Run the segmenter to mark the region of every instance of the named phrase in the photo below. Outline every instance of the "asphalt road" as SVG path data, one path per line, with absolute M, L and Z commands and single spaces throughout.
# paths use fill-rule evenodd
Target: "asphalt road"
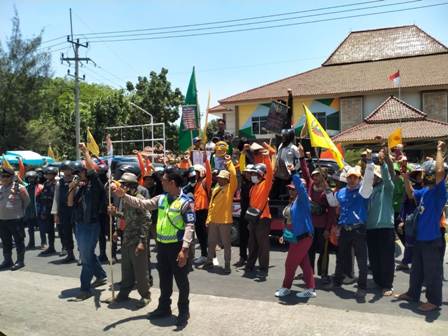
M 243 270 L 232 267 L 231 275 L 224 275 L 218 266 L 212 271 L 206 271 L 196 267 L 190 275 L 191 293 L 224 297 L 275 302 L 280 301 L 273 296 L 277 288 L 281 287 L 284 269 L 284 261 L 286 257 L 286 248 L 273 244 L 270 256 L 270 265 L 269 276 L 264 280 L 257 277 L 251 278 L 245 277 Z M 448 321 L 448 282 L 444 282 L 443 294 L 444 302 L 442 310 L 425 315 L 419 314 L 416 309 L 416 305 L 396 301 L 393 297 L 382 297 L 380 290 L 376 288 L 371 279 L 368 283 L 368 293 L 365 303 L 358 303 L 355 299 L 356 284 L 350 285 L 345 285 L 341 288 L 333 291 L 326 291 L 320 288 L 320 281 L 317 280 L 317 298 L 308 300 L 308 304 L 347 311 L 369 312 L 386 314 L 396 316 L 411 316 L 431 322 L 438 319 Z M 25 259 L 26 266 L 25 271 L 67 277 L 79 278 L 81 268 L 74 263 L 70 264 L 60 264 L 61 257 L 55 255 L 44 257 L 38 256 L 39 250 L 27 251 Z M 408 285 L 409 275 L 403 272 L 396 272 L 394 283 L 395 292 L 400 293 L 406 290 Z M 120 265 L 116 263 L 113 267 L 114 282 L 121 281 Z M 280 302 L 287 305 L 302 304 L 294 295 Z M 303 282 L 295 279 L 292 290 L 300 291 L 303 287 Z M 235 246 L 232 251 L 232 263 L 237 261 L 239 257 L 239 249 Z M 335 255 L 330 255 L 330 272 L 334 272 L 335 262 Z M 448 256 L 445 255 L 445 279 L 448 279 Z M 157 272 L 153 263 L 154 285 L 158 286 Z M 218 259 L 223 265 L 223 251 L 217 251 Z M 56 249 L 60 250 L 59 238 L 56 238 Z M 110 269 L 108 264 L 104 266 L 110 278 Z M 155 262 L 154 252 L 150 259 Z M 40 241 L 36 233 L 36 242 Z M 196 255 L 200 255 L 200 251 L 196 250 Z M 426 299 L 422 293 L 422 300 Z M 398 247 L 397 254 L 401 251 Z

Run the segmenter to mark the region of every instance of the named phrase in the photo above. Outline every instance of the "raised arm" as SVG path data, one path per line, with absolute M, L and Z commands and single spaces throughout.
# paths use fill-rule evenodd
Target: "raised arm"
M 435 171 L 436 184 L 438 184 L 445 179 L 445 178 L 444 157 L 446 148 L 446 144 L 442 141 L 439 141 L 437 146 L 436 165 L 436 173 Z

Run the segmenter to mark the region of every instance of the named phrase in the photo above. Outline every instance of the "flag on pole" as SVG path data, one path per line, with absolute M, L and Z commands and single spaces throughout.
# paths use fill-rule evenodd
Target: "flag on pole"
M 202 141 L 204 145 L 204 147 L 208 140 L 207 137 L 207 131 L 208 119 L 208 115 L 210 107 L 211 97 L 211 93 L 209 89 L 208 96 L 208 100 L 206 112 L 205 118 L 205 122 L 204 127 L 202 133 Z
M 331 151 L 335 160 L 341 170 L 344 166 L 342 154 L 340 152 L 327 133 L 314 116 L 309 110 L 306 105 L 303 104 L 304 110 L 305 110 L 307 130 L 310 138 L 311 146 L 314 147 L 326 148 Z
M 86 146 L 89 151 L 95 156 L 98 157 L 100 153 L 99 147 L 98 146 L 92 134 L 91 133 L 89 128 L 87 128 L 87 141 Z
M 388 137 L 388 145 L 389 149 L 391 149 L 402 143 L 402 130 L 401 128 L 397 128 L 393 132 L 392 131 Z
M 106 144 L 108 160 L 108 173 L 110 176 L 111 172 L 111 168 L 113 156 L 113 146 L 110 134 L 107 134 L 106 137 Z
M 189 105 L 197 107 L 195 109 L 194 116 L 195 124 L 199 126 L 199 107 L 198 102 L 196 81 L 195 74 L 195 69 L 193 66 L 193 70 L 190 79 L 184 103 L 185 106 Z M 198 129 L 189 130 L 184 123 L 184 118 L 182 117 L 180 126 L 179 131 L 179 148 L 182 153 L 189 149 L 192 145 L 192 138 L 197 137 L 199 132 L 198 133 Z
M 50 143 L 48 148 L 47 155 L 48 156 L 54 159 L 55 161 L 56 159 L 56 157 L 54 152 L 51 146 L 51 145 Z
M 396 72 L 390 75 L 389 75 L 388 79 L 394 82 L 394 86 L 396 87 L 400 85 L 400 73 L 398 69 Z

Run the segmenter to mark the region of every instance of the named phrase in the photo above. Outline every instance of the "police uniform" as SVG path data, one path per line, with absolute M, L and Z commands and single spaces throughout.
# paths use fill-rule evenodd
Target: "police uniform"
M 177 198 L 173 199 L 167 194 L 159 195 L 148 200 L 142 200 L 138 198 L 127 195 L 123 198 L 124 202 L 132 206 L 146 209 L 151 211 L 158 210 L 158 218 L 156 226 L 157 258 L 161 294 L 157 311 L 163 314 L 167 314 L 171 313 L 171 297 L 173 290 L 173 277 L 179 289 L 179 295 L 178 304 L 179 316 L 185 316 L 189 315 L 189 291 L 188 266 L 179 267 L 177 259 L 178 255 L 182 248 L 189 248 L 192 241 L 194 230 L 195 217 L 194 206 L 190 198 L 182 192 Z
M 54 219 L 51 213 L 53 204 L 53 199 L 54 197 L 56 184 L 55 181 L 46 181 L 43 186 L 42 192 L 38 195 L 39 211 L 39 228 L 44 234 L 48 234 L 48 241 L 49 247 L 45 252 L 49 253 L 55 252 L 54 246 L 55 236 Z
M 16 181 L 12 181 L 12 183 L 5 185 L 0 185 L 0 237 L 2 242 L 4 259 L 2 264 L 0 264 L 0 269 L 8 268 L 12 266 L 12 270 L 18 269 L 24 266 L 24 262 L 25 246 L 24 241 L 25 235 L 23 221 L 26 209 L 30 201 L 28 193 L 25 187 L 19 185 Z M 17 263 L 13 266 L 12 257 L 12 241 L 13 237 L 17 251 Z M 14 176 L 14 171 L 6 168 L 2 168 L 1 173 L 7 175 Z

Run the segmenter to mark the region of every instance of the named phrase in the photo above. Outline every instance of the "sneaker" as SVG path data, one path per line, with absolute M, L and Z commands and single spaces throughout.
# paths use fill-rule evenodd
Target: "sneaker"
M 303 291 L 296 294 L 296 297 L 301 298 L 315 298 L 317 295 L 314 289 L 307 289 Z
M 142 296 L 138 302 L 138 304 L 137 304 L 139 308 L 142 308 L 148 305 L 151 301 L 151 299 L 149 298 L 143 298 Z
M 106 284 L 107 284 L 107 277 L 102 278 L 98 279 L 98 278 L 91 284 L 92 288 L 94 288 L 102 286 Z
M 210 261 L 206 261 L 203 265 L 202 269 L 207 270 L 212 269 L 214 267 L 214 263 Z
M 218 260 L 215 256 L 215 258 L 213 258 L 213 265 L 215 266 L 219 266 L 220 265 Z
M 180 328 L 184 328 L 188 323 L 189 317 L 190 319 L 190 315 L 187 311 L 187 313 L 179 313 L 176 324 L 176 327 Z
M 359 288 L 358 289 L 356 293 L 355 292 L 355 297 L 359 299 L 365 299 L 367 292 L 366 294 L 366 290 Z
M 195 265 L 199 265 L 203 264 L 207 261 L 207 257 L 203 256 L 202 256 L 195 258 L 193 261 L 193 262 Z
M 244 266 L 246 263 L 246 259 L 242 258 L 240 258 L 239 261 L 232 265 L 239 268 L 240 267 Z
M 275 296 L 278 297 L 284 297 L 290 294 L 291 293 L 290 289 L 286 288 L 283 288 L 283 287 L 279 289 L 275 292 Z
M 421 312 L 429 312 L 434 311 L 439 309 L 439 307 L 431 303 L 427 302 L 425 303 L 421 303 L 423 304 L 419 305 L 417 309 Z

